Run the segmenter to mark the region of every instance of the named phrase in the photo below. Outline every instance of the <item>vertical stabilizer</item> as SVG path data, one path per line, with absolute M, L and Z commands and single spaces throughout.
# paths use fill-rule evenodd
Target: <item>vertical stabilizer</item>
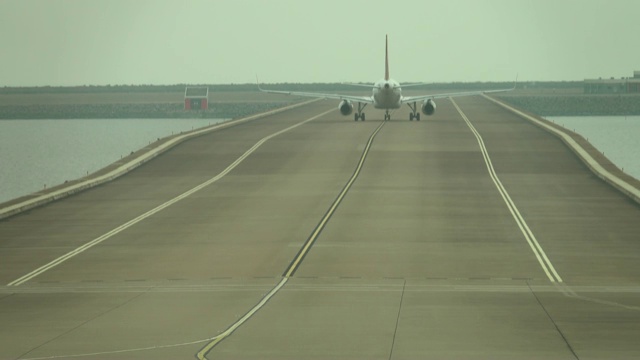
M 386 35 L 385 38 L 385 76 L 384 78 L 387 82 L 389 79 L 389 72 L 388 53 L 388 35 Z

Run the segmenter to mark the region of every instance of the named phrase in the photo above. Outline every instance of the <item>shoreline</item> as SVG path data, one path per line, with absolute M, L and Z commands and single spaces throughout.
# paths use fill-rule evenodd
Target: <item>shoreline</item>
M 495 97 L 516 107 L 538 115 L 543 117 L 550 116 L 631 116 L 640 115 L 640 94 L 595 95 L 589 94 L 578 94 L 572 95 L 560 94 L 520 95 L 517 93 L 496 94 Z
M 25 105 L 0 105 L 0 120 L 24 120 L 47 119 L 125 119 L 129 118 L 146 119 L 151 118 L 162 119 L 169 118 L 184 119 L 201 118 L 205 119 L 222 118 L 232 119 L 270 110 L 291 104 L 296 101 L 283 102 L 215 103 L 211 104 L 211 108 L 207 110 L 199 110 L 187 111 L 182 108 L 183 104 L 167 103 L 123 104 L 51 104 L 43 105 L 39 104 Z
M 256 91 L 243 90 L 213 91 L 209 94 L 209 110 L 184 110 L 183 99 L 185 94 L 172 88 L 164 90 L 160 87 L 135 92 L 119 91 L 113 90 L 100 92 L 94 89 L 90 91 L 74 88 L 72 93 L 69 89 L 45 88 L 22 93 L 16 90 L 0 89 L 0 120 L 45 119 L 115 119 L 138 118 L 238 118 L 303 101 L 307 98 L 275 94 L 267 94 Z M 526 88 L 524 83 L 523 87 L 511 92 L 492 94 L 498 99 L 516 107 L 541 116 L 623 116 L 640 115 L 640 94 L 583 94 L 581 88 L 571 87 L 559 87 L 534 89 Z M 481 90 L 475 86 L 448 88 L 456 84 L 445 84 L 446 86 L 432 86 L 409 88 L 405 95 Z M 314 92 L 338 92 L 356 95 L 370 95 L 370 90 L 339 90 L 340 86 L 331 90 L 325 88 L 330 84 L 292 84 L 293 88 Z M 285 88 L 287 85 L 277 84 L 273 88 Z
M 311 103 L 318 100 L 314 99 L 309 101 L 296 103 L 244 117 L 215 124 L 190 131 L 161 138 L 149 145 L 131 153 L 117 161 L 83 177 L 68 181 L 58 185 L 0 203 L 0 220 L 48 203 L 74 194 L 112 180 L 125 174 L 186 140 L 214 131 L 218 131 L 223 129 L 259 119 L 271 115 Z

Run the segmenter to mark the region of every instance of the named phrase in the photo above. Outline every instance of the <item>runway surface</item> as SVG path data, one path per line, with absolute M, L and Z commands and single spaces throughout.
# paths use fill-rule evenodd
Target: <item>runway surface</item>
M 383 111 L 368 111 L 366 122 L 354 122 L 340 115 L 333 101 L 322 101 L 188 140 L 119 179 L 0 222 L 0 359 L 187 359 L 472 359 L 627 359 L 640 357 L 640 206 L 592 174 L 560 140 L 481 96 L 439 101 L 437 115 L 409 123 L 408 108 L 394 112 L 391 121 L 383 122 Z

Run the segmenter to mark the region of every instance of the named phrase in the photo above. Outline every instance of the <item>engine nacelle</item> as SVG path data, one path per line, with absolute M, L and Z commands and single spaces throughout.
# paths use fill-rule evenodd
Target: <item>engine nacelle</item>
M 353 111 L 353 105 L 350 101 L 346 100 L 342 100 L 339 105 L 338 108 L 341 114 L 345 116 L 350 115 Z
M 436 108 L 436 104 L 432 99 L 428 99 L 428 100 L 424 102 L 421 108 L 423 114 L 428 115 L 433 115 L 435 112 Z

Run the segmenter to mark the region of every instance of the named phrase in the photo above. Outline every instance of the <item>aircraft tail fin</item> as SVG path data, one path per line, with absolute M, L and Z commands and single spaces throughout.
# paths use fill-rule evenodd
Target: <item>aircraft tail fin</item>
M 388 53 L 388 35 L 386 35 L 385 38 L 385 75 L 384 79 L 387 81 L 389 80 L 389 72 Z

